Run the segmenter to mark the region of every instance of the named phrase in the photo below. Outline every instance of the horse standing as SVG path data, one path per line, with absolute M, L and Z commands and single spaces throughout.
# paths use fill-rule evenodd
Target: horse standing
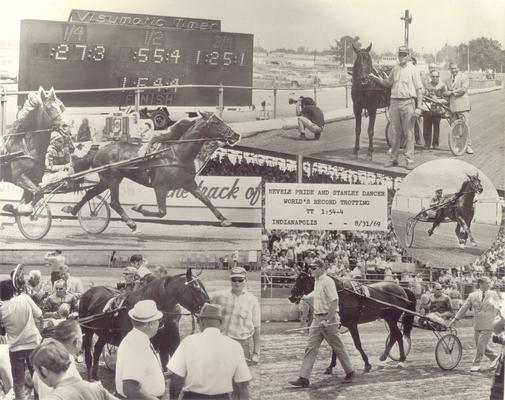
M 63 122 L 62 115 L 65 110 L 63 103 L 57 98 L 53 88 L 47 93 L 40 87 L 38 92 L 33 92 L 29 94 L 13 125 L 12 131 L 8 134 L 3 146 L 6 152 L 8 161 L 2 166 L 0 175 L 1 179 L 10 182 L 23 189 L 21 204 L 15 207 L 11 204 L 4 205 L 4 210 L 13 213 L 31 213 L 34 205 L 43 195 L 38 186 L 41 182 L 45 169 L 45 157 L 50 140 L 50 134 L 53 129 L 59 127 Z
M 457 223 L 455 231 L 458 238 L 460 248 L 465 248 L 468 237 L 475 247 L 477 244 L 470 229 L 474 214 L 474 201 L 475 195 L 483 193 L 483 188 L 477 172 L 476 176 L 467 174 L 468 179 L 463 183 L 459 191 L 456 194 L 445 196 L 451 198 L 446 205 L 438 209 L 432 226 L 428 231 L 428 235 L 431 236 L 442 221 L 446 218 Z
M 371 295 L 367 296 L 358 294 L 349 280 L 341 280 L 331 277 L 334 281 L 339 297 L 339 310 L 341 324 L 348 329 L 352 337 L 355 347 L 361 355 L 365 365 L 365 372 L 371 371 L 371 365 L 366 354 L 363 349 L 357 325 L 374 321 L 378 319 L 384 319 L 388 326 L 390 335 L 383 354 L 379 358 L 381 362 L 386 360 L 393 345 L 398 342 L 400 355 L 399 362 L 404 362 L 406 358 L 403 343 L 403 336 L 410 337 L 414 320 L 414 316 L 395 307 L 398 306 L 412 311 L 416 311 L 416 300 L 415 295 L 411 290 L 403 288 L 392 282 L 381 282 L 365 285 Z M 300 272 L 291 291 L 290 302 L 299 302 L 302 296 L 311 293 L 314 288 L 314 279 L 306 270 Z M 325 372 L 330 374 L 332 369 L 336 364 L 336 355 L 332 352 L 332 362 Z M 398 323 L 403 313 L 403 335 L 398 327 Z M 390 306 L 378 302 L 378 301 L 387 303 L 392 305 Z
M 204 203 L 220 221 L 222 226 L 231 226 L 230 222 L 217 210 L 195 182 L 196 173 L 194 163 L 196 157 L 205 142 L 217 140 L 232 146 L 239 141 L 240 135 L 227 126 L 218 116 L 201 113 L 201 118 L 195 120 L 188 129 L 180 129 L 178 134 L 171 134 L 170 139 L 180 139 L 181 143 L 174 142 L 166 143 L 161 142 L 160 150 L 169 149 L 152 160 L 146 161 L 139 165 L 109 169 L 99 172 L 100 181 L 96 186 L 89 190 L 79 202 L 73 207 L 66 207 L 62 210 L 75 216 L 84 204 L 107 189 L 111 191 L 111 206 L 120 216 L 123 221 L 135 232 L 137 228 L 135 223 L 126 213 L 119 202 L 119 186 L 124 177 L 143 185 L 154 189 L 156 195 L 158 210 L 152 211 L 145 209 L 143 205 L 138 205 L 132 208 L 144 216 L 163 218 L 166 214 L 166 199 L 168 191 L 182 188 Z M 136 144 L 125 142 L 115 142 L 98 150 L 93 157 L 92 166 L 97 167 L 137 157 L 140 146 Z M 172 128 L 178 129 L 175 124 Z
M 353 111 L 355 118 L 355 144 L 353 153 L 354 157 L 358 157 L 360 146 L 360 140 L 362 116 L 363 109 L 367 109 L 369 120 L 367 131 L 369 139 L 368 155 L 368 159 L 372 161 L 374 129 L 377 108 L 386 107 L 389 103 L 390 90 L 384 88 L 368 77 L 374 70 L 370 53 L 372 47 L 372 43 L 365 49 L 357 49 L 353 43 L 352 48 L 356 54 L 356 58 L 353 66 L 351 96 L 353 103 Z
M 198 312 L 205 303 L 209 301 L 209 296 L 204 286 L 189 268 L 184 274 L 155 279 L 136 291 L 127 294 L 121 307 L 115 312 L 104 314 L 104 308 L 112 298 L 117 296 L 117 291 L 107 287 L 101 286 L 92 287 L 81 296 L 79 308 L 79 316 L 84 337 L 83 344 L 88 375 L 88 379 L 98 380 L 98 369 L 100 355 L 106 342 L 118 347 L 123 338 L 133 328 L 127 312 L 139 301 L 147 299 L 155 301 L 158 309 L 164 313 L 163 321 L 164 325 L 152 339 L 153 344 L 158 348 L 162 365 L 164 369 L 168 361 L 168 354 L 173 354 L 180 341 L 178 325 L 174 320 L 178 313 L 174 317 L 174 308 L 178 303 L 194 314 Z M 92 339 L 95 333 L 98 337 L 91 356 Z

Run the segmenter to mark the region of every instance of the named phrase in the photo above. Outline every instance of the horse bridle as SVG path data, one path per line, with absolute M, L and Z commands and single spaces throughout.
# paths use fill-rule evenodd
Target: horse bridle
M 237 142 L 232 140 L 232 138 L 236 133 L 229 127 L 225 125 L 224 133 L 222 129 L 221 131 L 220 129 L 220 134 L 223 138 L 226 144 L 230 146 L 232 146 Z M 214 123 L 213 120 L 217 119 L 218 120 L 224 123 L 223 120 L 214 114 L 212 116 L 208 118 L 205 122 L 207 129 L 208 129 L 210 125 Z M 213 140 L 221 140 L 218 138 L 208 138 L 206 139 L 210 141 Z

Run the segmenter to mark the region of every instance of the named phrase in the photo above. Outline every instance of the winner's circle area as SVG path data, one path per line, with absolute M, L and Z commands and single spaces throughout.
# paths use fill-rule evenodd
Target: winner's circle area
M 465 162 L 452 159 L 443 159 L 428 162 L 421 165 L 404 178 L 393 200 L 391 216 L 395 232 L 399 240 L 409 253 L 421 262 L 436 267 L 457 268 L 475 262 L 481 254 L 491 247 L 497 236 L 502 218 L 502 203 L 492 182 L 477 168 Z

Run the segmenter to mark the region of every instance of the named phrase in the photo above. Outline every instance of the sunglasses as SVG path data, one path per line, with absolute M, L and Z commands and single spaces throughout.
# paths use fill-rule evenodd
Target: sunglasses
M 439 78 L 439 75 L 431 75 L 432 78 Z
M 231 281 L 234 282 L 244 282 L 244 279 L 242 278 L 231 278 Z

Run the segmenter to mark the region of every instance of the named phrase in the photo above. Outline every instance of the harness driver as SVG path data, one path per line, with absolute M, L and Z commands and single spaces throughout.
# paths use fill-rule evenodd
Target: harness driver
M 74 170 L 72 164 L 71 154 L 74 150 L 69 133 L 67 133 L 67 129 L 68 125 L 64 124 L 61 130 L 55 130 L 51 133 L 49 146 L 46 153 L 45 162 L 46 173 L 43 178 L 43 183 L 47 184 L 55 182 L 62 178 L 70 175 L 74 173 Z

